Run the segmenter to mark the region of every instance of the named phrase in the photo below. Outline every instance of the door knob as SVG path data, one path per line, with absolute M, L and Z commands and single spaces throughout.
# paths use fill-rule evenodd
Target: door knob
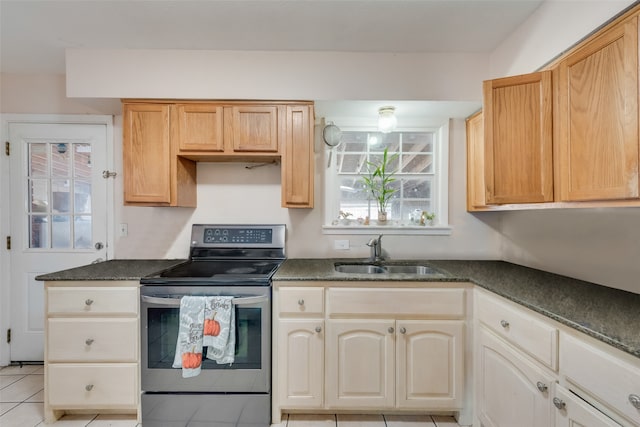
M 96 250 L 100 250 L 104 248 L 104 244 L 101 242 L 97 242 L 94 246 Z

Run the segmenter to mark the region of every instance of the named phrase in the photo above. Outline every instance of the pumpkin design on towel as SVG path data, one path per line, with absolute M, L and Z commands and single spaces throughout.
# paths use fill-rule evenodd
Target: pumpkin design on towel
M 193 369 L 200 367 L 202 358 L 202 353 L 197 353 L 193 352 L 187 352 L 182 354 L 182 364 L 183 368 Z
M 220 323 L 216 320 L 215 319 L 216 312 L 214 312 L 213 317 L 212 319 L 205 319 L 204 324 L 204 332 L 203 330 L 204 335 L 209 336 L 217 336 L 220 334 L 221 328 Z

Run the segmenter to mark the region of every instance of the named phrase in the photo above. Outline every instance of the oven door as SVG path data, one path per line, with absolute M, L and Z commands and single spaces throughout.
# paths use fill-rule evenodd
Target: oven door
M 141 387 L 144 392 L 251 393 L 270 393 L 271 317 L 271 288 L 267 286 L 220 286 L 204 285 L 192 286 L 142 286 L 141 291 Z M 236 313 L 236 350 L 234 363 L 221 365 L 204 357 L 200 375 L 183 379 L 181 369 L 172 368 L 178 335 L 180 298 L 185 295 L 200 296 L 233 296 Z

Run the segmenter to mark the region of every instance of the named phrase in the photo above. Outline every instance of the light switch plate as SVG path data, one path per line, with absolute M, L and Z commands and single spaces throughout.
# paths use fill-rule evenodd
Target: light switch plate
M 349 240 L 334 240 L 334 249 L 339 250 L 348 250 L 350 247 Z

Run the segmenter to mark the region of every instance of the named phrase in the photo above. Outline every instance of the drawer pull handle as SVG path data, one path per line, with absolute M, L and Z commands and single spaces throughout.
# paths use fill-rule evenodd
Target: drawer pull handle
M 539 381 L 538 381 L 536 385 L 539 391 L 542 392 L 546 392 L 548 389 L 547 385 Z
M 639 396 L 635 394 L 631 394 L 628 399 L 634 408 L 639 409 L 640 409 L 640 396 Z
M 93 388 L 94 387 L 93 384 L 88 384 L 90 385 L 86 385 L 85 388 L 86 391 L 91 391 Z
M 315 332 L 318 333 L 322 332 L 322 328 L 320 326 L 316 326 L 315 328 Z
M 388 330 L 389 333 L 394 333 L 394 329 L 393 327 L 389 327 Z
M 92 344 L 94 341 L 94 339 L 90 338 L 88 338 L 85 342 L 86 345 L 88 346 L 92 345 Z
M 400 329 L 400 333 L 402 334 L 406 334 L 407 331 L 405 327 L 401 327 Z
M 565 409 L 565 407 L 566 405 L 564 401 L 559 398 L 555 397 L 554 396 L 553 401 L 554 406 L 560 410 Z
M 303 306 L 304 304 L 304 299 L 299 299 L 298 301 L 298 305 Z
M 88 306 L 92 305 L 94 301 L 91 299 L 86 299 L 85 304 Z
M 500 325 L 504 328 L 508 328 L 510 326 L 509 322 L 505 320 L 501 320 L 500 323 Z

